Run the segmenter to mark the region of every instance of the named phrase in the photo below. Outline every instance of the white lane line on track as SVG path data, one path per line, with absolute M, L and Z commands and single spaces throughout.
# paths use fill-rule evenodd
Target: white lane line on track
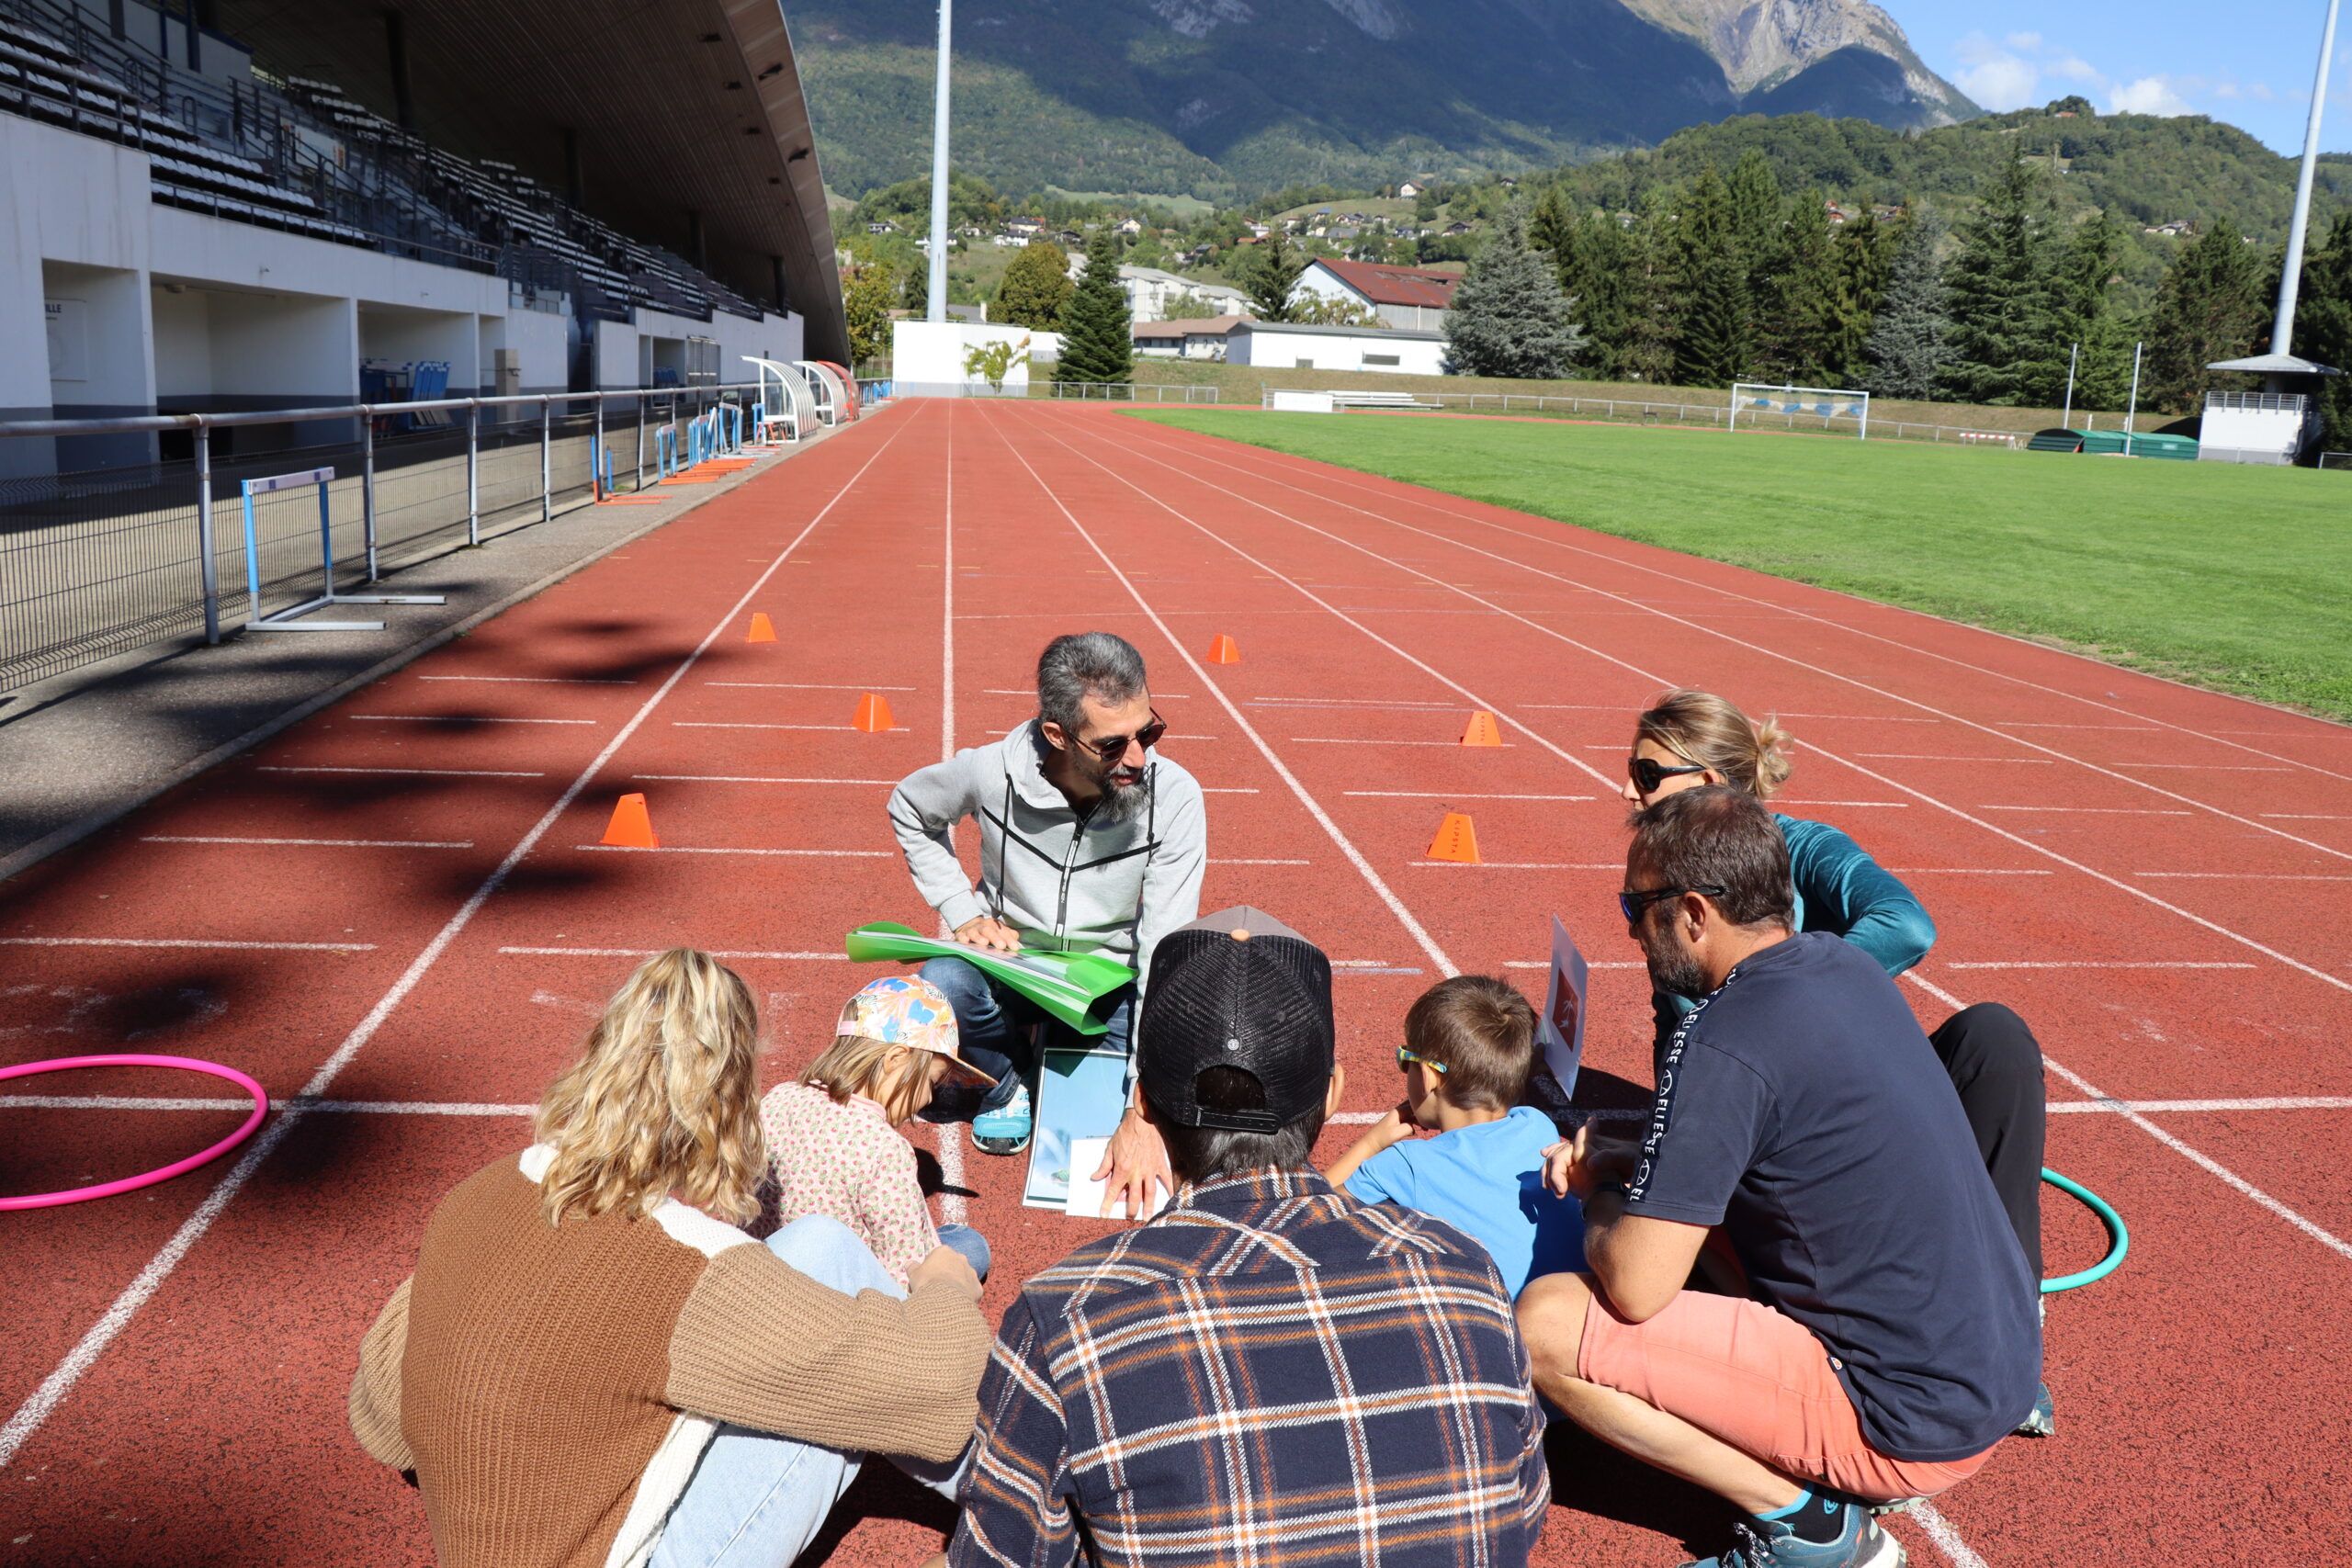
M 1532 801 L 1590 801 L 1601 797 L 1574 795 L 1510 794 L 1476 794 L 1430 790 L 1410 791 L 1368 791 L 1350 790 L 1342 792 L 1343 796 L 1454 800 L 1486 799 Z
M 503 955 L 588 956 L 605 957 L 650 957 L 667 950 L 555 946 L 502 946 L 496 951 Z M 734 951 L 707 950 L 710 957 L 730 960 L 847 961 L 847 953 L 841 952 L 809 951 Z
M 1084 527 L 990 416 L 983 415 L 1016 460 L 1110 570 L 1168 643 L 1227 714 L 1419 946 L 1442 976 L 1450 978 L 1461 973 L 1434 939 L 1245 716 L 1240 706 L 1220 686 L 1185 644 L 1178 639 L 1160 615 L 1089 530 Z M 1049 434 L 1049 438 L 1069 450 L 1076 450 Z
M 141 837 L 140 842 L 276 846 L 347 847 L 419 849 L 472 849 L 473 841 L 383 840 L 264 837 L 202 836 L 197 835 L 149 835 Z
M 2153 1122 L 2139 1111 L 2129 1109 L 2132 1103 L 2108 1095 L 2086 1079 L 2044 1054 L 2044 1065 L 2092 1100 L 2104 1103 L 2147 1134 L 2346 1258 L 2352 1259 L 2352 1243 L 2340 1238 Z M 1903 976 L 1956 1010 L 1964 1006 L 1957 997 L 1924 978 L 1915 969 Z
M 762 682 L 706 682 L 702 685 L 711 688 L 740 688 L 876 692 L 913 692 L 921 689 L 913 686 L 896 685 Z
M 1990 763 L 2005 765 L 2055 765 L 2055 759 L 2037 758 L 2002 758 L 1946 754 L 1925 754 L 1856 752 L 1852 755 L 1879 760 L 1914 760 L 1961 762 Z
M 311 774 L 355 774 L 375 776 L 438 776 L 539 778 L 548 776 L 543 772 L 528 771 L 443 769 L 342 766 L 285 765 L 264 765 L 256 766 L 255 772 Z
M 1261 793 L 1260 789 L 1253 787 L 1215 787 L 1204 786 L 1203 794 L 1249 794 L 1253 795 Z
M 2340 990 L 2352 992 L 2352 981 L 2301 961 L 2253 939 L 2157 897 L 2153 892 L 2064 855 L 2043 843 L 2000 827 L 1910 784 L 1876 772 L 1859 761 L 1814 743 L 1806 748 L 1812 753 L 1840 764 L 1883 786 L 1939 808 L 1984 831 L 2084 874 L 2252 950 Z M 1562 632 L 1471 594 L 1466 594 L 1476 602 L 1483 604 L 1498 615 L 1521 623 L 1544 635 L 1577 649 L 1590 657 L 1643 677 L 1646 680 L 1669 687 L 1679 684 L 1631 662 L 1572 637 Z M 1366 546 L 1285 513 L 1261 500 L 1228 488 L 1227 493 L 1249 505 L 1292 524 L 1304 531 L 1342 545 L 1372 558 L 1380 560 L 1396 570 L 1408 572 L 1431 581 L 1442 581 L 1399 559 L 1385 556 Z M 1928 705 L 1871 686 L 1867 683 L 1773 650 L 1756 648 L 1726 634 L 1717 632 L 1702 623 L 1667 615 L 1668 619 L 1711 636 L 1719 637 L 1795 667 L 1807 670 L 1916 706 L 1927 707 Z M 1438 534 L 1381 517 L 1362 508 L 1348 508 L 1406 531 L 1448 543 L 1484 556 L 1494 554 Z M 1567 750 L 1553 744 L 1515 719 L 1510 721 L 1566 761 L 1601 780 L 1602 784 L 1612 784 Z M 2174 795 L 2141 781 L 2126 780 L 2170 798 L 2211 811 L 2225 819 L 2254 827 L 2261 827 L 2249 819 L 2209 807 L 2189 797 Z M 1197 473 L 1151 457 L 1138 449 L 1123 449 L 1124 455 L 1155 463 L 1195 483 L 1211 483 L 1200 479 Z M 1194 522 L 1193 526 L 1247 559 L 1255 559 L 1203 525 Z M 2316 849 L 2325 848 L 2273 829 L 2260 829 Z M 1464 689 L 1417 660 L 1411 660 L 1414 663 L 1457 690 Z M 1099 462 L 1094 465 L 1120 479 L 1142 494 L 1150 493 Z M 1393 649 L 1395 645 L 1357 623 L 1349 622 L 1368 636 Z M 1150 496 L 1154 502 L 1180 517 L 1183 515 L 1157 496 Z M 2345 858 L 2352 858 L 2352 852 L 2329 850 L 2325 852 Z M 1974 728 L 1984 728 L 1968 720 L 1955 718 L 1954 722 L 1968 724 Z M 1530 567 L 1523 569 L 1544 575 L 1555 575 Z M 1534 538 L 1507 529 L 1502 531 L 1522 537 Z M 1400 649 L 1395 649 L 1403 657 L 1413 659 Z M 2113 777 L 2123 778 L 2127 775 L 2109 773 Z M 1300 489 L 1295 485 L 1283 488 Z M 1235 465 L 1217 465 L 1231 468 Z
M 1488 870 L 1514 869 L 1519 870 L 1580 870 L 1623 871 L 1623 863 L 1517 863 L 1487 861 L 1464 862 L 1432 860 L 1415 860 L 1406 863 L 1417 867 L 1436 867 L 1453 869 Z
M 1885 868 L 1891 875 L 2019 875 L 2044 876 L 2055 874 L 2052 870 L 2045 868 L 1934 867 Z
M 175 938 L 162 939 L 93 937 L 0 936 L 0 945 L 51 947 L 85 946 L 108 948 L 209 950 L 232 951 L 351 952 L 374 951 L 377 944 L 369 942 L 310 942 Z
M 735 775 L 677 775 L 634 773 L 629 778 L 659 782 L 722 782 L 796 785 L 832 785 L 895 787 L 899 780 Z
M 352 721 L 373 722 L 421 722 L 452 724 L 485 724 L 501 723 L 591 726 L 601 721 L 582 718 L 549 718 L 459 715 L 348 715 L 341 716 Z
M 2339 814 L 2307 814 L 2261 813 L 2262 818 L 2276 819 L 2310 820 L 2327 820 L 2331 821 L 2352 820 L 2352 817 Z
M 808 724 L 695 721 L 672 721 L 673 728 L 718 728 L 849 732 L 868 733 L 854 730 L 854 727 L 845 724 Z M 871 733 L 903 734 L 912 733 L 908 727 L 897 726 L 888 730 Z
M 1309 861 L 1303 859 L 1253 859 L 1219 857 L 1210 861 L 1208 864 L 1240 865 L 1271 865 L 1301 866 L 1311 864 Z
M 2130 874 L 2137 877 L 2172 879 L 2279 881 L 2305 882 L 2352 882 L 2352 874 L 2281 874 L 2242 872 L 2136 871 Z
M 2291 772 L 2296 770 L 2284 766 L 2252 764 L 2188 763 L 2145 761 L 2119 761 L 2113 765 L 2121 768 L 2141 768 L 2181 770 L 2201 772 Z
M 943 536 L 944 540 L 941 675 L 941 761 L 951 761 L 956 753 L 955 536 L 955 439 L 957 423 L 952 405 L 948 416 L 944 467 Z M 934 1144 L 944 1189 L 940 1196 L 940 1215 L 946 1224 L 964 1224 L 967 1217 L 967 1201 L 959 1190 L 966 1184 L 963 1122 L 950 1122 L 934 1124 Z
M 1977 810 L 2082 814 L 2147 815 L 2176 817 L 2188 817 L 2195 814 L 2184 809 L 2173 808 L 2124 808 L 2073 807 L 2048 805 L 1988 805 L 1973 807 Z
M 664 845 L 657 846 L 610 845 L 599 843 L 574 845 L 576 851 L 590 852 L 782 856 L 802 858 L 896 858 L 894 852 L 827 849 L 750 848 Z
M 1351 699 L 1328 699 L 1273 697 L 1247 698 L 1247 705 L 1315 708 L 1345 707 L 1419 713 L 1453 713 L 1462 711 L 1461 704 L 1422 701 L 1384 701 Z
M 1687 587 L 1690 585 L 1686 578 L 1632 558 L 1578 544 L 1556 534 L 1541 535 L 1512 527 L 1470 512 L 1436 503 L 1415 492 L 1420 489 L 1402 480 L 1387 480 L 1396 490 L 1385 490 L 1375 485 L 1336 478 L 1331 471 L 1348 472 L 1335 465 L 1314 464 L 1310 460 L 1232 443 L 1246 454 L 1261 457 L 1287 473 L 1295 474 L 1306 469 L 1324 488 L 1314 490 L 1274 476 L 1262 468 L 1254 468 L 1171 442 L 1162 442 L 1170 449 L 1181 450 L 1193 461 L 1225 468 L 1243 476 L 1266 483 L 1278 485 L 1303 494 L 1375 517 L 1379 514 L 1338 500 L 1329 492 L 1334 490 L 1352 490 L 1382 500 L 1401 501 L 1442 516 L 1453 517 L 1526 541 L 1550 547 L 1599 560 L 1619 569 L 1668 579 Z M 2126 707 L 2035 682 L 2025 677 L 1972 663 L 1963 659 L 1920 646 L 1916 640 L 1909 641 L 1868 631 L 1847 621 L 1780 604 L 1756 595 L 1708 583 L 1707 590 L 1728 598 L 1784 613 L 1838 631 L 1862 637 L 1910 654 L 1914 654 L 1955 666 L 1979 675 L 1989 676 L 2126 718 L 2155 718 L 2155 728 L 2198 738 L 2211 739 L 2224 747 L 2255 755 L 2270 755 L 2270 749 L 2243 745 L 2220 738 L 2228 734 L 2245 734 L 2289 743 L 2308 739 L 2318 731 L 2295 732 L 2261 730 L 2200 730 L 2189 726 L 2175 724 Z M 1923 707 L 1945 719 L 1996 734 L 2003 732 L 1990 724 L 1943 713 L 1928 705 L 1827 671 L 1822 672 L 1913 706 Z M 1523 568 L 1570 586 L 1644 608 L 1663 615 L 1667 613 L 1654 604 L 1596 588 L 1589 584 L 1514 562 Z M 1914 611 L 1905 611 L 1853 595 L 1839 595 L 1852 598 L 1858 606 L 1877 610 L 1885 610 L 1972 631 L 1983 632 L 1983 628 L 1966 627 L 1960 623 Z M 2287 758 L 2294 766 L 2332 778 L 2352 781 L 2352 773 L 2335 772 L 2295 758 Z M 2097 674 L 2110 678 L 2118 672 L 2114 667 L 2082 655 L 2066 654 L 2089 666 Z M 2050 750 L 2024 737 L 2008 737 L 2041 750 Z M 1668 615 L 1683 624 L 1706 629 L 1697 622 Z M 1796 661 L 1791 656 L 1759 649 L 1763 652 L 1773 652 L 1773 656 Z M 1436 538 L 1447 537 L 1417 529 L 1413 530 Z M 1448 539 L 1463 547 L 1476 549 L 1461 541 Z M 2080 761 L 2077 758 L 2067 757 L 2061 753 L 2062 760 Z M 2026 725 L 2011 723 L 2008 728 L 2030 728 Z M 2064 653 L 2062 649 L 2043 649 L 2044 651 Z M 2073 728 L 2064 725 L 2030 727 Z M 1396 526 L 1410 528 L 1409 525 L 1396 523 Z M 2156 787 L 2135 780 L 2150 789 Z M 2086 762 L 2096 771 L 2106 771 Z M 2002 634 L 1984 633 L 1989 637 Z
M 1910 802 L 1868 801 L 1800 800 L 1783 796 L 1779 798 L 1779 804 L 1807 808 L 1908 808 Z
M 1291 743 L 1382 746 L 1443 747 L 1474 751 L 1494 749 L 1511 749 L 1512 743 L 1503 742 L 1499 747 L 1465 747 L 1458 740 L 1290 737 Z
M 2291 1111 L 2302 1110 L 2352 1110 L 2352 1097 L 2265 1097 L 2261 1098 L 2121 1100 L 2101 1100 L 2052 1102 L 2045 1108 L 2049 1113 L 2176 1113 Z
M 777 556 L 696 647 L 616 731 L 453 915 L 311 1077 L 300 1093 L 306 1098 L 319 1098 L 421 982 L 480 910 L 619 750 L 725 632 L 789 556 L 892 446 L 909 421 L 901 421 L 825 505 Z M 232 1168 L 0 1428 L 0 1469 L 4 1469 L 167 1279 L 259 1167 L 305 1116 L 299 1105 L 252 1139 Z
M 1588 969 L 1640 969 L 1647 967 L 1643 961 L 1609 961 L 1605 962 L 1588 962 Z M 1548 970 L 1553 966 L 1549 961 L 1526 960 L 1522 961 L 1506 961 L 1504 967 L 1537 970 Z
M 1953 970 L 2185 970 L 2256 969 L 2257 965 L 2246 961 L 1942 961 L 1939 960 L 1939 967 Z
M 2266 826 L 2260 821 L 2233 813 L 2206 802 L 2165 789 L 2150 781 L 2116 771 L 2052 747 L 2043 745 L 2029 738 L 2008 734 L 1990 725 L 1938 708 L 1931 704 L 1888 689 L 1873 685 L 1866 681 L 1754 642 L 1713 626 L 1704 621 L 1677 615 L 1653 605 L 1645 605 L 1640 601 L 1569 579 L 1532 565 L 1435 531 L 1418 527 L 1368 509 L 1338 500 L 1328 492 L 1334 488 L 1354 489 L 1375 494 L 1385 494 L 1367 486 L 1351 484 L 1339 480 L 1330 480 L 1321 491 L 1269 476 L 1261 470 L 1254 469 L 1203 453 L 1190 447 L 1179 447 L 1162 441 L 1161 446 L 1167 449 L 1181 450 L 1193 461 L 1193 467 L 1185 468 L 1151 457 L 1139 446 L 1132 445 L 1123 450 L 1127 456 L 1153 462 L 1194 482 L 1206 484 L 1213 482 L 1203 479 L 1197 469 L 1203 465 L 1225 468 L 1237 473 L 1297 492 L 1321 503 L 1339 506 L 1394 527 L 1446 544 L 1508 565 L 1520 571 L 1534 573 L 1624 604 L 1640 606 L 1660 618 L 1686 627 L 1695 632 L 1731 642 L 1757 653 L 1843 683 L 1857 690 L 1866 692 L 1923 710 L 1938 718 L 1981 731 L 2016 743 L 2024 744 L 2036 750 L 2048 753 L 2051 761 L 2071 762 L 2090 771 L 2131 784 L 2136 787 L 2234 822 L 2256 829 L 2341 858 L 2352 860 L 2352 851 L 2338 850 L 2302 838 L 2280 829 Z M 1360 549 L 1374 558 L 1382 559 L 1398 570 L 1408 571 L 1429 582 L 1453 587 L 1462 595 L 1486 606 L 1490 610 L 1561 637 L 1564 641 L 1574 641 L 1551 628 L 1479 595 L 1461 589 L 1444 580 L 1408 565 L 1401 560 L 1382 556 L 1367 547 L 1280 512 L 1254 495 L 1227 486 L 1228 493 L 1250 505 L 1256 506 L 1276 516 L 1280 516 L 1300 527 Z M 1433 504 L 1407 495 L 1406 500 L 1441 515 L 1456 517 L 1528 542 L 1550 545 L 1608 562 L 1612 565 L 1662 576 L 1671 576 L 1658 569 L 1639 565 L 1602 552 L 1577 546 L 1555 536 L 1541 536 L 1505 526 L 1472 513 Z M 1955 664 L 1981 674 L 1994 675 L 2016 681 L 2025 686 L 2085 702 L 2093 706 L 2128 717 L 2144 717 L 2149 716 L 2132 714 L 2131 710 L 2115 707 L 2053 688 L 2041 686 L 2035 682 L 1972 665 L 1962 660 L 1870 633 L 1860 632 L 1842 622 L 1800 611 L 1789 612 L 1821 625 L 1842 630 L 1857 630 L 1857 634 L 1908 651 L 1920 653 L 1941 661 Z M 2251 754 L 2267 756 L 2271 754 L 2257 748 L 2240 746 L 2233 742 L 2216 739 L 2214 743 Z M 1742 594 L 1731 590 L 1718 590 L 1728 596 L 1775 608 L 1784 608 L 1750 595 Z M 2299 761 L 2295 765 L 2335 778 L 2352 780 L 2352 773 L 2340 773 Z M 2202 732 L 2186 727 L 2163 723 L 2163 728 L 2181 733 L 2206 739 L 2214 739 Z M 1626 661 L 1600 653 L 1598 649 L 1587 649 L 1589 652 L 1637 672 L 1646 673 Z M 1869 601 L 1857 601 L 1867 605 Z M 1959 625 L 1947 621 L 1946 625 Z
M 589 678 L 526 677 L 474 675 L 441 675 L 427 674 L 417 677 L 424 681 L 517 683 L 557 683 L 599 685 L 631 686 L 639 683 L 633 680 Z

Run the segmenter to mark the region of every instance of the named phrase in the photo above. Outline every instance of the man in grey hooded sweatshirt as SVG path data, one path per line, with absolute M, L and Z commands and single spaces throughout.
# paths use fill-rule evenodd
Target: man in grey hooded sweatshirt
M 1004 738 L 911 774 L 894 789 L 888 810 L 917 887 L 957 941 L 986 949 L 1097 951 L 1144 972 L 1159 937 L 1196 919 L 1206 851 L 1203 791 L 1183 767 L 1152 751 L 1165 728 L 1152 707 L 1143 659 L 1130 644 L 1111 633 L 1092 632 L 1056 637 L 1037 665 L 1038 716 Z M 955 1006 L 964 1056 L 1000 1077 L 973 1114 L 974 1144 L 986 1153 L 1010 1155 L 1026 1147 L 1032 1130 L 1031 1082 L 1040 1064 L 1031 1028 L 1046 1015 L 961 958 L 932 959 L 921 971 Z M 1164 1147 L 1133 1104 L 1132 1070 L 1129 1107 L 1098 1175 L 1131 1217 L 1147 1212 L 1154 1185 L 1170 1186 Z M 956 859 L 952 833 L 967 816 L 979 822 L 982 874 L 976 888 Z M 1127 1051 L 1135 994 L 1129 992 L 1111 1015 L 1102 1048 Z

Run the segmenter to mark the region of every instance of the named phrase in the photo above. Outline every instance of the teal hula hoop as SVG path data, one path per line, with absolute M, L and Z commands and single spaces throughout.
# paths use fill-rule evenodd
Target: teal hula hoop
M 2109 1252 L 2098 1263 L 2083 1271 L 2041 1281 L 2040 1292 L 2045 1295 L 2079 1288 L 2104 1279 L 2120 1266 L 2128 1253 L 2130 1241 L 2126 1224 L 2113 1207 L 2084 1186 L 2045 1167 L 2041 1172 L 2041 1179 L 2081 1201 L 2101 1220 L 2110 1239 Z

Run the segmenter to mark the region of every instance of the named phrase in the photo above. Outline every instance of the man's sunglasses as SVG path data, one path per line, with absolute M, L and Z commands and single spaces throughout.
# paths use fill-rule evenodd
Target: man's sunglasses
M 1684 887 L 1671 887 L 1645 891 L 1621 891 L 1618 897 L 1620 909 L 1629 926 L 1637 924 L 1649 906 L 1691 893 L 1720 898 L 1725 895 L 1725 889 L 1720 886 L 1704 885 Z
M 1668 766 L 1644 756 L 1629 759 L 1628 769 L 1629 777 L 1640 794 L 1646 795 L 1656 793 L 1667 778 L 1704 773 L 1708 770 L 1702 765 L 1693 764 Z
M 1400 1070 L 1414 1065 L 1419 1065 L 1442 1077 L 1447 1072 L 1447 1064 L 1430 1059 L 1400 1045 L 1396 1052 L 1397 1064 Z
M 1081 740 L 1078 742 L 1107 761 L 1114 761 L 1121 758 L 1130 744 L 1138 744 L 1148 750 L 1156 746 L 1164 737 L 1167 727 L 1163 719 L 1152 708 L 1148 723 L 1132 736 L 1110 737 L 1093 740 Z

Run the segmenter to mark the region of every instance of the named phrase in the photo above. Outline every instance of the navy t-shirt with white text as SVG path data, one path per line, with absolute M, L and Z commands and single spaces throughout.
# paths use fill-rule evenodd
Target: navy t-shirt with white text
M 1896 1460 L 1942 1463 L 1978 1455 L 2015 1427 L 2034 1404 L 2041 1365 L 2037 1287 L 1985 1169 L 1948 1075 L 1894 983 L 1866 953 L 1829 933 L 1802 933 L 1750 955 L 1680 1026 L 1668 1045 L 1627 1213 L 1725 1229 L 1758 1298 L 1807 1327 L 1826 1346 L 1872 1449 Z

